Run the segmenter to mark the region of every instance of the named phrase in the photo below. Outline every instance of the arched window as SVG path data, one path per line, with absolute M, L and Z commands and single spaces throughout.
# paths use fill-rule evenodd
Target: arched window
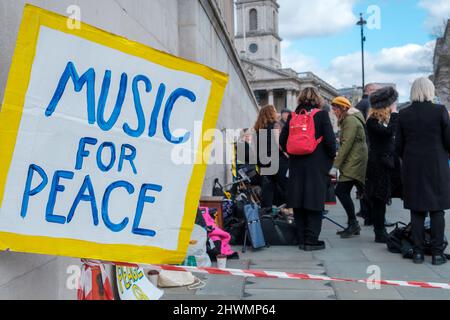
M 255 9 L 251 9 L 249 13 L 250 29 L 250 31 L 253 31 L 258 29 L 258 23 L 257 10 Z

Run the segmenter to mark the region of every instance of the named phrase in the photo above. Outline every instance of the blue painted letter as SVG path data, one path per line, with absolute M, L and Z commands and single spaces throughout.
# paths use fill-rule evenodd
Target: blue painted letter
M 149 128 L 149 134 L 148 132 L 149 137 L 153 137 L 156 133 L 157 127 L 157 122 L 162 103 L 165 93 L 166 87 L 164 83 L 161 83 L 158 90 L 157 96 L 155 102 L 154 108 L 152 112 Z
M 95 145 L 97 144 L 97 139 L 88 137 L 85 137 L 80 140 L 76 158 L 76 164 L 75 169 L 77 170 L 81 170 L 83 165 L 83 158 L 84 158 L 90 155 L 89 151 L 85 150 L 85 146 L 86 144 Z
M 163 132 L 166 139 L 170 142 L 174 144 L 179 144 L 184 143 L 188 141 L 190 136 L 190 132 L 188 132 L 182 137 L 173 137 L 169 127 L 170 118 L 175 103 L 180 97 L 184 97 L 188 99 L 192 102 L 196 102 L 196 97 L 194 93 L 184 88 L 178 88 L 171 94 L 166 103 L 163 120 Z
M 21 213 L 21 218 L 25 218 L 27 214 L 27 210 L 30 196 L 34 196 L 40 192 L 44 189 L 48 182 L 48 178 L 44 170 L 40 167 L 36 165 L 32 164 L 29 168 L 26 183 L 22 202 Z M 31 190 L 31 186 L 34 174 L 36 171 L 41 177 L 42 181 L 38 186 Z
M 123 126 L 123 131 L 132 137 L 137 137 L 141 136 L 145 129 L 145 116 L 144 114 L 140 96 L 138 84 L 142 81 L 145 85 L 145 89 L 147 93 L 152 90 L 152 86 L 150 81 L 147 77 L 142 75 L 137 75 L 133 80 L 132 88 L 133 92 L 134 102 L 136 113 L 137 115 L 138 125 L 137 129 L 131 129 L 129 125 L 126 122 Z
M 62 75 L 59 82 L 52 99 L 47 108 L 45 114 L 48 117 L 52 115 L 56 108 L 63 95 L 67 85 L 69 78 L 73 80 L 75 92 L 80 92 L 83 88 L 86 83 L 87 85 L 87 102 L 88 124 L 95 124 L 95 70 L 92 68 L 88 69 L 80 78 L 73 63 L 69 61 Z
M 111 184 L 106 190 L 103 197 L 102 202 L 102 218 L 105 224 L 111 231 L 115 232 L 119 232 L 123 230 L 127 225 L 129 221 L 129 218 L 124 218 L 122 222 L 118 224 L 115 224 L 110 220 L 108 212 L 109 199 L 110 195 L 113 190 L 121 187 L 126 189 L 129 195 L 130 194 L 134 193 L 134 186 L 129 183 L 125 181 L 118 181 Z
M 66 223 L 66 218 L 63 216 L 59 216 L 54 214 L 54 210 L 56 199 L 57 193 L 65 190 L 64 186 L 59 184 L 60 178 L 72 180 L 74 176 L 74 173 L 69 171 L 56 171 L 53 177 L 50 193 L 46 209 L 46 221 L 53 223 L 62 224 Z
M 94 189 L 89 174 L 85 178 L 83 183 L 77 195 L 68 215 L 67 219 L 67 223 L 70 223 L 72 220 L 75 212 L 81 200 L 82 201 L 86 201 L 91 203 L 91 208 L 94 225 L 97 226 L 99 223 L 98 212 Z M 89 194 L 83 194 L 87 190 Z
M 132 168 L 134 174 L 136 175 L 137 171 L 136 167 L 133 162 L 136 157 L 136 148 L 128 144 L 124 144 L 121 148 L 121 152 L 119 160 L 118 171 L 120 172 L 122 171 L 123 165 L 124 160 L 125 160 L 129 161 Z M 130 150 L 130 154 L 128 155 L 126 154 L 126 150 Z
M 154 237 L 157 233 L 153 230 L 143 229 L 139 228 L 139 226 L 142 216 L 144 205 L 146 203 L 155 203 L 155 197 L 146 195 L 148 190 L 159 192 L 163 191 L 162 190 L 162 186 L 150 184 L 144 184 L 140 190 L 135 217 L 133 225 L 132 233 L 145 236 Z
M 98 166 L 101 171 L 106 172 L 110 170 L 114 165 L 116 158 L 116 153 L 114 144 L 111 142 L 105 142 L 100 145 L 100 146 L 97 152 L 97 162 Z M 111 158 L 110 162 L 107 167 L 103 164 L 101 156 L 102 156 L 102 152 L 105 147 L 109 147 L 111 150 Z
M 111 70 L 106 70 L 103 81 L 101 93 L 98 104 L 97 111 L 97 121 L 100 128 L 104 131 L 109 131 L 115 124 L 121 112 L 125 97 L 127 88 L 128 77 L 126 73 L 122 73 L 120 82 L 120 86 L 114 109 L 108 121 L 105 121 L 105 115 L 104 117 L 106 103 L 109 92 L 111 80 Z

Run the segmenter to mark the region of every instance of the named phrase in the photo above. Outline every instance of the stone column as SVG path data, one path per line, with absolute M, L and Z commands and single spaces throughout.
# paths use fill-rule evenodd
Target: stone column
M 287 90 L 286 107 L 286 108 L 291 110 L 295 107 L 292 104 L 292 90 Z
M 274 105 L 274 94 L 273 90 L 269 90 L 268 93 L 268 104 Z
M 292 96 L 291 105 L 292 103 L 292 110 L 295 110 L 297 106 L 297 93 L 298 95 L 297 91 L 294 90 Z

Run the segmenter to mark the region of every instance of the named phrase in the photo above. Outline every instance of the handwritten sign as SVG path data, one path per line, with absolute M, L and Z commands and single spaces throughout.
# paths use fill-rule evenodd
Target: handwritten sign
M 33 6 L 26 5 L 0 115 L 0 248 L 15 251 L 69 256 L 113 261 L 143 263 L 180 263 L 184 260 L 195 217 L 206 168 L 204 160 L 178 166 L 171 159 L 173 148 L 184 144 L 197 157 L 203 157 L 204 145 L 194 137 L 196 124 L 201 123 L 202 132 L 215 127 L 223 95 L 227 82 L 227 76 L 208 67 L 184 60 L 84 24 L 78 29 L 67 29 L 66 18 Z
M 116 275 L 118 292 L 120 296 L 121 300 L 159 300 L 163 296 L 164 292 L 153 285 L 146 277 L 142 268 L 128 267 L 116 266 Z

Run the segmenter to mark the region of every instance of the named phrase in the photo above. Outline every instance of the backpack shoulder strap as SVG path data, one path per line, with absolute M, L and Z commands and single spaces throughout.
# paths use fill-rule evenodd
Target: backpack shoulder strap
M 311 116 L 313 117 L 318 113 L 323 110 L 316 108 L 311 111 Z

